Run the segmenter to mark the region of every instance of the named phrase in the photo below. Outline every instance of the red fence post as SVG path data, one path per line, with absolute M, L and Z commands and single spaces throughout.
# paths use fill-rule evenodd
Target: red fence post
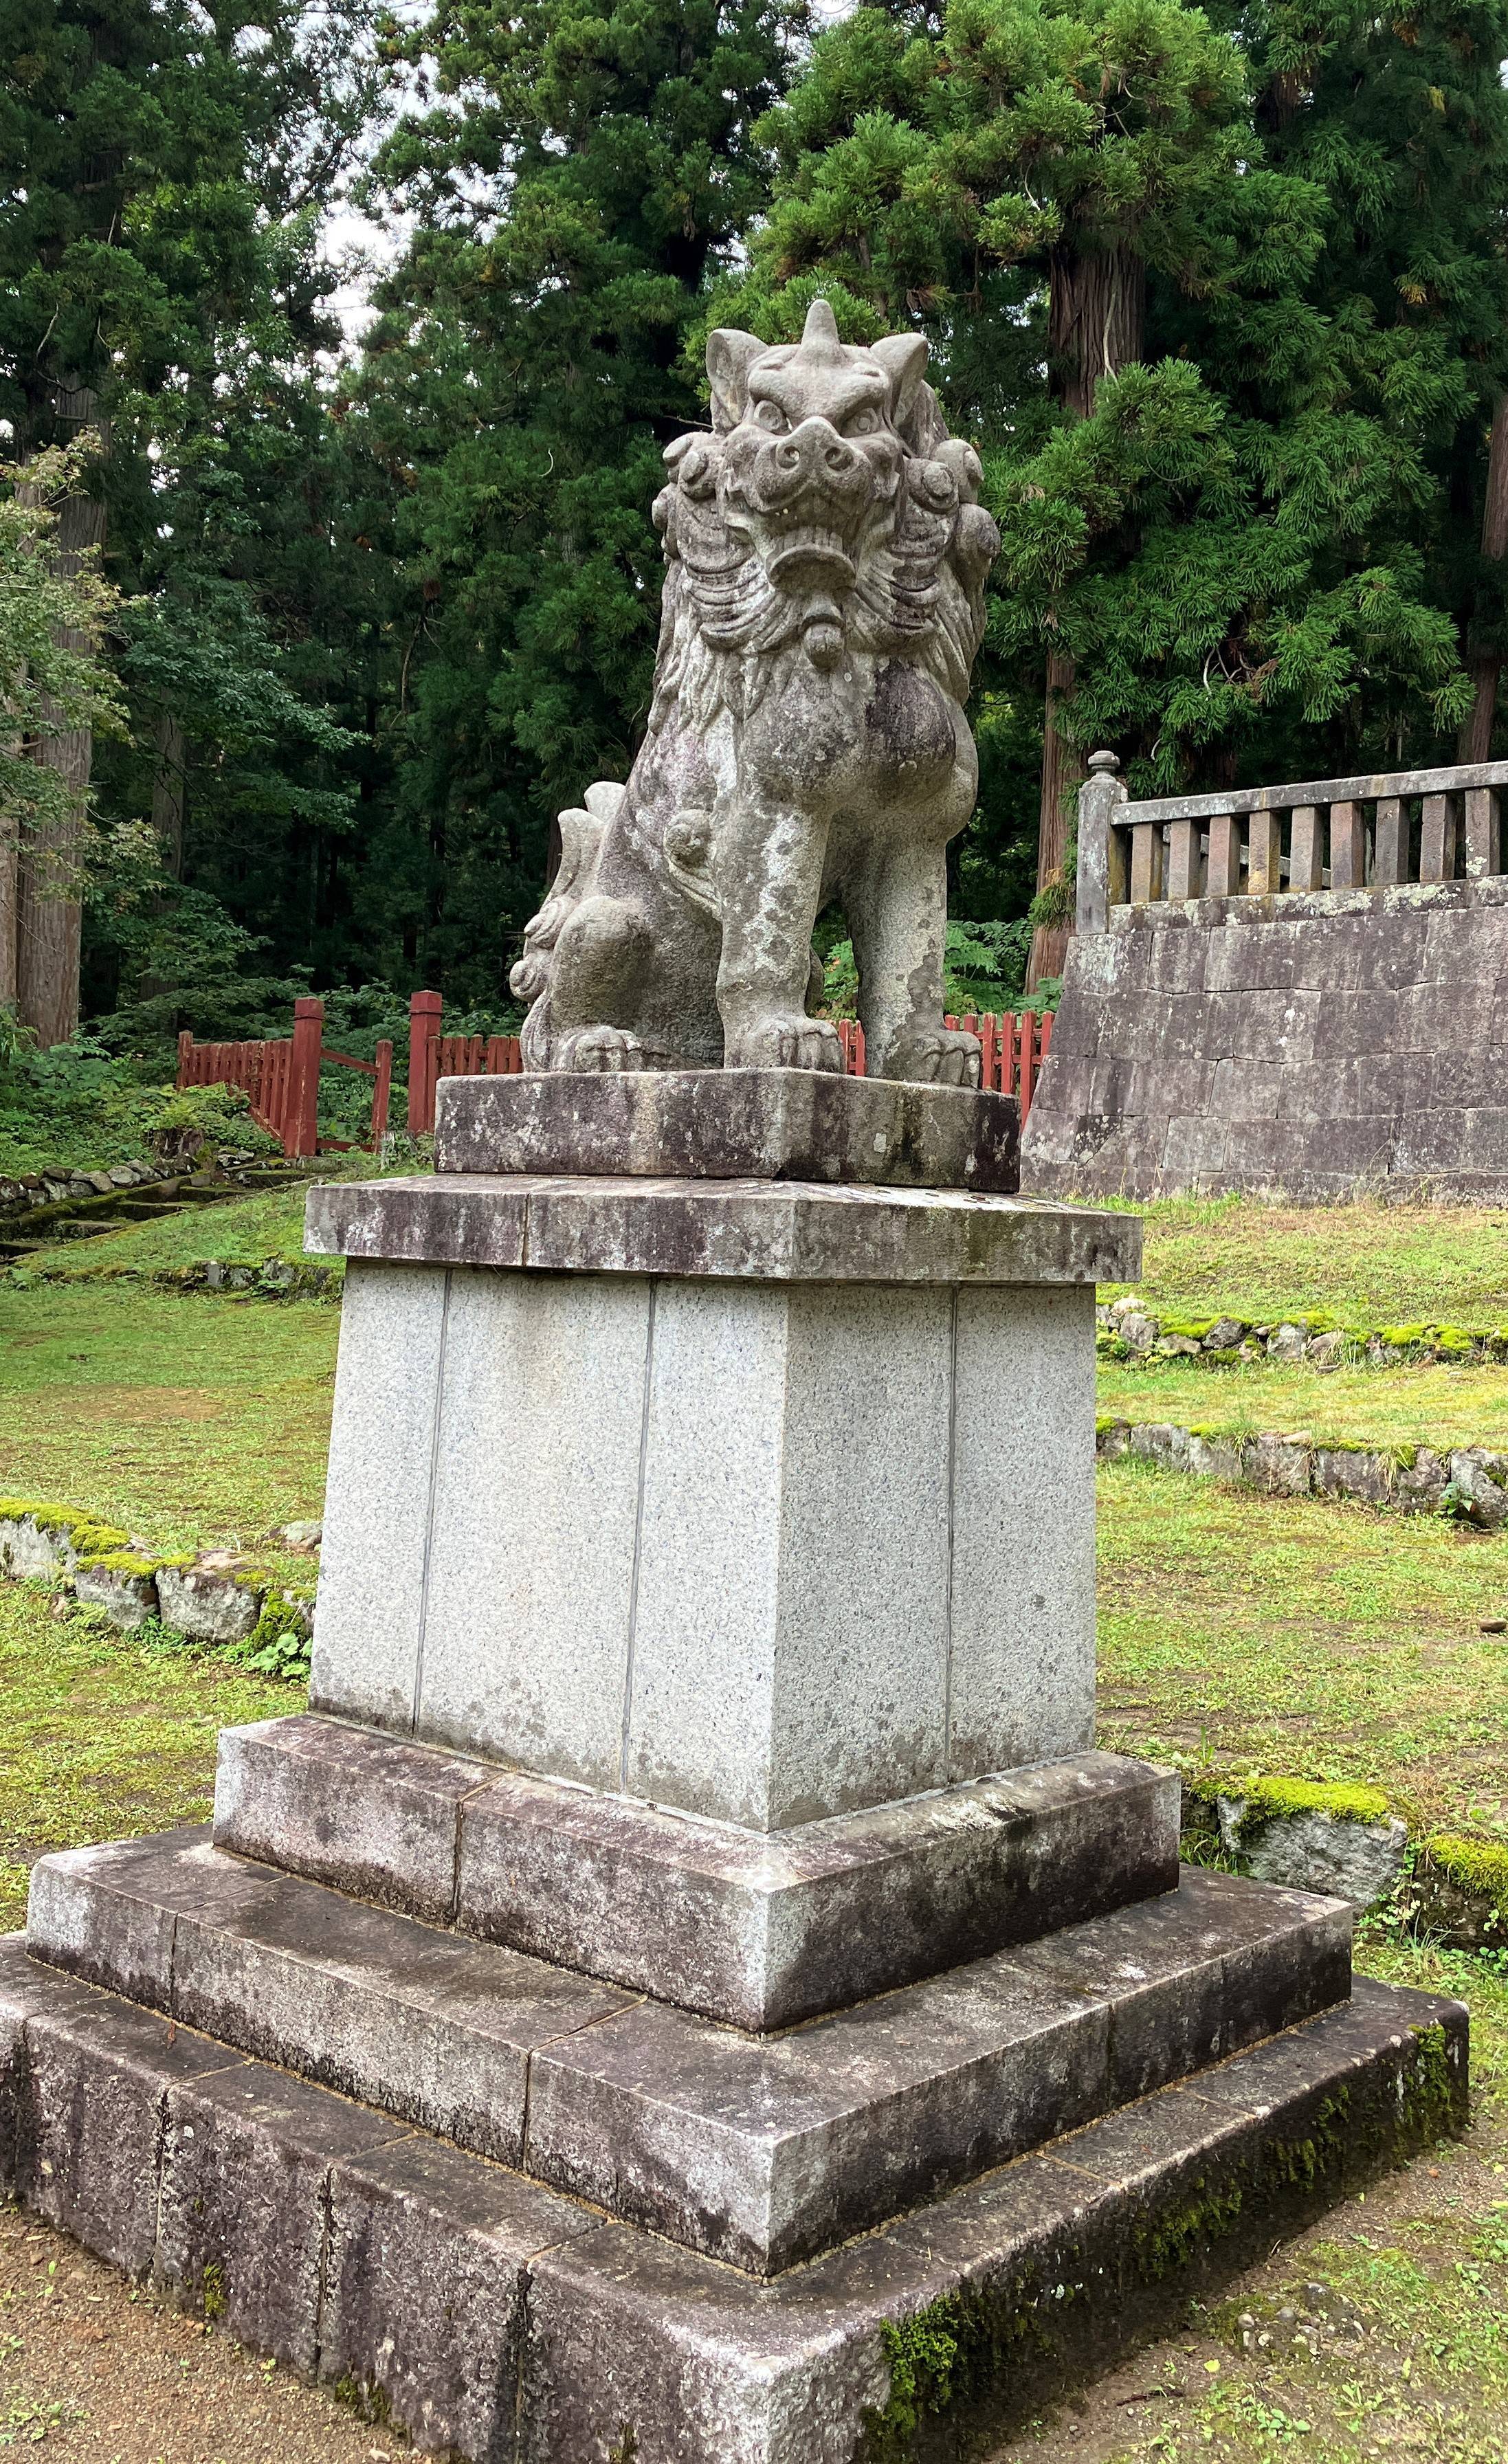
M 408 1130 L 410 1135 L 420 1135 L 432 1129 L 437 1053 L 435 1044 L 439 1031 L 442 998 L 437 992 L 420 991 L 411 995 L 410 1016 Z
M 323 1023 L 323 1000 L 305 996 L 295 1001 L 289 1094 L 283 1135 L 284 1155 L 291 1158 L 313 1157 L 318 1152 L 318 1095 Z

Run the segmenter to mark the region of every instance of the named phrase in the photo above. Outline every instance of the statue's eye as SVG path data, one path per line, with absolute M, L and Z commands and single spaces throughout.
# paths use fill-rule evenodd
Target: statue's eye
M 785 412 L 770 399 L 763 399 L 754 407 L 753 417 L 756 423 L 771 433 L 785 433 L 788 429 L 789 424 Z
M 845 433 L 850 436 L 866 436 L 876 432 L 880 425 L 879 414 L 872 406 L 855 410 L 845 424 Z

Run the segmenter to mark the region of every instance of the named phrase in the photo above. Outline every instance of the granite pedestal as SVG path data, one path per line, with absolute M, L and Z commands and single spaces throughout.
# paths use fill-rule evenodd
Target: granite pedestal
M 1455 2004 L 1352 1985 L 1343 1904 L 1180 1867 L 1173 1775 L 1093 1749 L 1094 1281 L 1136 1273 L 1136 1225 L 974 1185 L 1011 1145 L 995 1098 L 772 1072 L 620 1081 L 455 1081 L 445 1089 L 436 1177 L 313 1192 L 310 1245 L 348 1256 L 310 1710 L 222 1735 L 213 1828 L 43 1859 L 33 1880 L 29 1936 L 0 1955 L 0 2166 L 22 2196 L 113 2257 L 304 2369 L 366 2389 L 416 2441 L 491 2464 L 858 2464 L 866 2455 L 945 2455 L 1124 2343 L 1358 2175 L 1453 2125 L 1465 2110 L 1465 2015 Z M 908 2431 L 892 2364 L 924 2313 L 962 2338 L 961 2395 Z M 818 1131 L 853 1166 L 842 1183 L 810 1172 Z M 966 1186 L 920 1186 L 919 1155 Z

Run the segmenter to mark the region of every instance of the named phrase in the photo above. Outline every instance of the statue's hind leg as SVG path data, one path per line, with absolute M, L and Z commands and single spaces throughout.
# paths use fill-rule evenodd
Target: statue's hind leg
M 585 1070 L 623 1070 L 646 1066 L 642 1045 L 632 1026 L 652 949 L 651 926 L 640 909 L 631 902 L 600 893 L 582 902 L 563 929 L 553 954 L 549 1004 L 553 1031 L 551 1067 Z

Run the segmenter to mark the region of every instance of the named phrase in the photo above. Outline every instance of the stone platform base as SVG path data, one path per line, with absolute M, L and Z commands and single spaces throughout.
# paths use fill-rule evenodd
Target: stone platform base
M 1172 2315 L 1182 2301 L 1317 2214 L 1340 2190 L 1464 2119 L 1467 2013 L 1452 2001 L 1359 1983 L 1353 1999 L 1027 2155 L 769 2283 L 603 2215 L 509 2170 L 30 1960 L 19 1937 L 0 1947 L 0 2176 L 22 2201 L 110 2260 L 301 2371 L 375 2399 L 417 2444 L 490 2464 L 858 2464 L 869 2454 L 957 2459 L 1053 2385 L 1106 2364 Z M 955 2350 L 948 2387 L 926 2365 L 943 2330 Z

